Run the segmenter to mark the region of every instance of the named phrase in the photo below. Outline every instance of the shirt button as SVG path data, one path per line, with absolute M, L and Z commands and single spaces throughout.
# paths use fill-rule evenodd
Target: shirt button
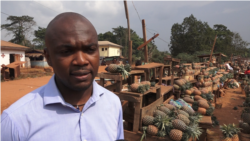
M 86 139 L 83 141 L 88 141 Z
M 83 113 L 80 115 L 83 116 Z M 88 140 L 83 140 L 86 141 Z

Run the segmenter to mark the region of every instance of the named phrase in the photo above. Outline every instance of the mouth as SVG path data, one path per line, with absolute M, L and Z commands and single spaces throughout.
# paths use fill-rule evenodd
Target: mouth
M 87 70 L 83 70 L 79 71 L 75 71 L 69 74 L 72 76 L 73 76 L 73 78 L 80 81 L 84 81 L 88 79 L 91 75 L 91 71 Z

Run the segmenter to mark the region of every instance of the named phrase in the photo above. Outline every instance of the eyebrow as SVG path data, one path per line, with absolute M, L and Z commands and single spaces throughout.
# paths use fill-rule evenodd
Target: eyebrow
M 59 45 L 58 47 L 62 47 L 71 48 L 76 47 L 74 45 L 70 44 L 61 44 L 63 45 Z M 82 45 L 85 47 L 98 46 L 96 43 L 91 43 L 87 45 Z

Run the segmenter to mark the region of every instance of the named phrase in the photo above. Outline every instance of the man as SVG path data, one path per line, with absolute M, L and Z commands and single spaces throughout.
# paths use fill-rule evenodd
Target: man
M 250 66 L 248 66 L 246 71 L 243 73 L 248 76 L 249 79 L 250 77 Z
M 233 68 L 231 67 L 231 63 L 227 63 L 225 64 L 228 70 L 230 71 L 231 70 L 232 72 Z
M 1 117 L 2 131 L 2 141 L 13 141 L 11 140 L 29 141 L 112 141 L 124 138 L 123 128 L 121 103 L 119 99 L 116 95 L 97 84 L 94 79 L 98 71 L 99 63 L 99 52 L 97 32 L 91 23 L 84 17 L 79 14 L 78 13 L 63 13 L 55 17 L 49 24 L 46 30 L 45 41 L 47 49 L 44 50 L 45 56 L 49 65 L 53 67 L 55 75 L 50 80 L 48 84 L 24 96 L 4 111 Z

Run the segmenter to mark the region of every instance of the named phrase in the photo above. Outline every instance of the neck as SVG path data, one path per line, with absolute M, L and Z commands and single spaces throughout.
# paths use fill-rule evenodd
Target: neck
M 88 88 L 84 90 L 79 91 L 73 90 L 65 85 L 55 76 L 55 81 L 57 86 L 65 101 L 65 102 L 69 103 L 73 105 L 81 105 L 86 103 L 91 96 L 92 94 L 93 88 L 93 84 Z

